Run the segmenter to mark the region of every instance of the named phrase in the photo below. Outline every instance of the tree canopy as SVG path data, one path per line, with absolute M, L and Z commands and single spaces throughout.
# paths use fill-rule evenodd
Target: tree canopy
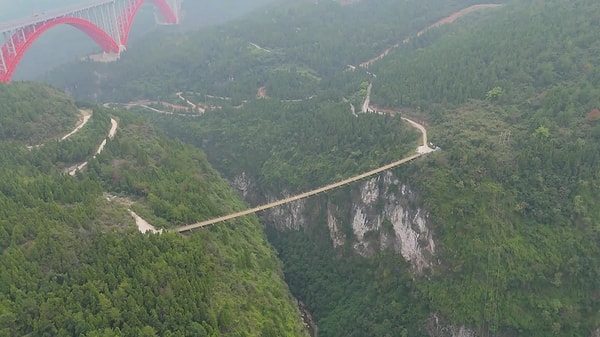
M 183 236 L 173 233 L 155 235 L 139 233 L 127 209 L 132 206 L 156 225 L 170 226 L 245 207 L 211 167 L 199 150 L 168 139 L 142 120 L 121 112 L 95 107 L 91 124 L 68 141 L 50 143 L 30 151 L 22 144 L 5 139 L 0 140 L 0 336 L 306 336 L 298 311 L 282 278 L 281 264 L 270 246 L 256 217 L 249 217 L 224 225 Z M 21 95 L 20 106 L 31 107 L 30 115 L 37 116 L 49 106 L 61 104 L 62 94 L 56 97 L 34 96 L 30 93 L 51 91 L 47 87 L 36 84 L 1 86 L 2 94 L 11 97 Z M 89 144 L 101 142 L 94 138 L 96 125 L 103 125 L 102 135 L 106 138 L 108 117 L 120 119 L 119 132 L 115 140 L 109 142 L 106 150 L 94 159 L 87 153 L 81 158 L 76 153 Z M 73 177 L 64 173 L 59 157 L 90 160 L 88 167 Z M 15 116 L 8 114 L 13 105 L 0 105 L 0 123 Z M 116 195 L 127 203 L 107 200 L 108 193 Z M 63 103 L 74 118 L 75 105 Z

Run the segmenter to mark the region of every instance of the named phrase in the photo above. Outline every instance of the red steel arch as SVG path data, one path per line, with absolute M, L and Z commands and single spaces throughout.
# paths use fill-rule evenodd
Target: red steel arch
M 133 0 L 128 5 L 126 10 L 121 15 L 119 22 L 121 42 L 120 40 L 121 46 L 126 46 L 134 19 L 142 5 L 149 0 Z M 178 24 L 178 18 L 176 13 L 169 5 L 166 0 L 150 0 L 157 7 L 164 18 L 166 23 L 173 24 Z
M 104 31 L 95 24 L 89 21 L 83 19 L 72 17 L 60 17 L 36 25 L 34 29 L 28 29 L 25 33 L 25 40 L 15 44 L 15 48 L 16 54 L 10 56 L 6 59 L 7 69 L 5 73 L 0 75 L 0 82 L 10 82 L 11 79 L 18 65 L 29 48 L 43 33 L 56 26 L 63 24 L 68 24 L 82 31 L 92 38 L 106 52 L 110 52 L 119 53 L 119 44 Z M 8 50 L 8 45 L 5 44 L 0 50 L 5 56 L 9 55 Z M 21 34 L 21 31 L 14 34 Z

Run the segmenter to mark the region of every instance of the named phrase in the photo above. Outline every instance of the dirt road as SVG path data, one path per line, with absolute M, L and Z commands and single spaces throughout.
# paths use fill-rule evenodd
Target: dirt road
M 82 118 L 77 125 L 74 130 L 69 133 L 61 138 L 61 142 L 69 138 L 81 130 L 87 123 L 92 116 L 92 111 L 90 110 L 85 109 L 81 109 L 79 110 L 82 116 Z
M 105 138 L 99 146 L 92 158 L 94 158 L 102 152 L 107 142 L 107 137 L 109 139 L 113 139 L 116 134 L 118 127 L 118 122 L 113 118 L 111 118 L 111 127 L 106 138 Z M 88 161 L 84 162 L 74 166 L 70 167 L 67 171 L 69 175 L 73 176 L 79 171 L 83 169 L 88 165 Z
M 420 36 L 429 30 L 433 28 L 439 27 L 445 24 L 453 23 L 458 19 L 463 16 L 476 11 L 488 8 L 496 8 L 504 5 L 501 4 L 478 4 L 480 5 L 475 5 L 465 8 L 437 21 L 429 26 L 423 29 L 416 34 L 416 36 Z M 408 43 L 411 39 L 410 37 L 406 37 L 401 43 L 397 43 L 384 51 L 377 56 L 367 61 L 361 63 L 359 67 L 367 68 L 376 62 L 386 57 L 392 50 L 397 48 L 404 44 Z
M 91 117 L 92 115 L 92 111 L 90 110 L 84 109 L 80 109 L 79 112 L 80 112 L 82 116 L 75 128 L 74 130 L 73 130 L 69 133 L 61 138 L 60 141 L 63 141 L 69 138 L 81 130 L 87 123 Z M 27 146 L 26 146 L 28 149 L 39 148 L 43 146 L 45 144 L 37 144 L 39 145 Z

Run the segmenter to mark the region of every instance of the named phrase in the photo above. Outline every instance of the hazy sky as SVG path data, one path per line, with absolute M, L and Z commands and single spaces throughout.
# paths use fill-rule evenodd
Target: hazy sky
M 47 32 L 35 43 L 27 53 L 17 69 L 14 79 L 32 79 L 56 65 L 66 62 L 75 60 L 90 53 L 98 52 L 99 48 L 87 37 L 72 27 L 56 27 Z M 184 0 L 182 6 L 184 13 L 184 19 L 181 25 L 181 29 L 195 29 L 202 26 L 219 23 L 235 17 L 274 0 Z M 0 0 L 0 23 L 19 19 L 42 13 L 76 5 L 84 5 L 95 2 L 95 0 Z M 132 34 L 131 41 L 155 28 L 154 9 L 152 5 L 145 5 L 137 17 Z M 61 48 L 53 49 L 59 42 L 60 40 Z M 52 53 L 47 52 L 52 49 Z
M 0 0 L 0 20 L 6 21 L 23 17 L 30 16 L 35 13 L 37 13 L 81 3 L 83 4 L 91 2 L 89 0 Z
M 94 2 L 94 0 L 0 0 L 0 21 L 8 21 L 30 16 L 34 14 L 79 4 L 86 4 Z M 222 12 L 218 15 L 223 17 L 225 8 L 229 8 L 227 11 L 237 12 L 238 10 L 247 8 L 250 9 L 270 2 L 273 0 L 188 0 L 184 2 L 184 7 L 193 8 L 201 7 L 205 9 L 203 12 Z

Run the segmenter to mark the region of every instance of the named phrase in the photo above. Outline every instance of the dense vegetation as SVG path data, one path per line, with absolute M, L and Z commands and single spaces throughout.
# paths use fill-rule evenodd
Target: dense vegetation
M 49 80 L 59 86 L 67 88 L 81 99 L 130 101 L 139 98 L 156 99 L 180 91 L 191 91 L 205 95 L 228 96 L 238 100 L 254 98 L 259 87 L 265 86 L 269 93 L 283 91 L 278 97 L 284 99 L 298 99 L 345 87 L 344 77 L 337 74 L 352 64 L 356 65 L 378 55 L 381 51 L 415 33 L 428 24 L 476 1 L 472 0 L 457 0 L 449 1 L 435 0 L 398 2 L 394 0 L 361 1 L 353 6 L 342 6 L 333 1 L 288 1 L 271 5 L 264 10 L 226 25 L 189 34 L 154 37 L 129 50 L 117 64 L 93 64 L 85 63 L 71 64 L 50 74 Z M 327 98 L 339 99 L 328 94 Z
M 503 90 L 493 97 L 504 103 L 521 104 L 547 89 L 585 77 L 589 85 L 580 89 L 587 95 L 597 80 L 596 60 L 595 55 L 599 47 L 594 32 L 599 24 L 586 15 L 586 7 L 578 1 L 567 4 L 553 1 L 535 5 L 527 4 L 482 12 L 476 31 L 472 26 L 456 25 L 444 34 L 441 28 L 414 41 L 412 46 L 401 49 L 372 68 L 379 76 L 374 89 L 377 99 L 394 106 L 403 105 L 429 107 L 434 103 L 460 104 L 470 99 L 484 99 L 491 89 L 498 87 Z M 562 11 L 567 11 L 574 19 L 564 22 Z M 586 99 L 580 103 L 586 108 L 596 104 Z M 425 48 L 418 48 L 432 40 L 437 42 Z M 402 75 L 402 82 L 396 79 Z M 568 103 L 562 100 L 559 105 Z M 546 43 L 541 43 L 542 36 Z
M 203 147 L 216 168 L 228 177 L 233 178 L 244 173 L 252 179 L 257 180 L 263 190 L 277 194 L 284 190 L 296 192 L 318 187 L 361 172 L 365 172 L 403 157 L 415 149 L 420 139 L 416 130 L 396 116 L 369 115 L 363 114 L 354 117 L 346 103 L 332 104 L 315 98 L 304 102 L 282 103 L 275 100 L 256 100 L 245 105 L 243 109 L 228 109 L 209 112 L 200 118 L 182 117 L 176 120 L 171 117 L 161 118 L 157 122 L 165 127 L 168 133 Z
M 351 250 L 331 250 L 322 215 L 310 215 L 305 233 L 271 233 L 270 237 L 282 257 L 287 278 L 293 292 L 313 311 L 324 336 L 371 335 L 422 335 L 425 317 L 434 312 L 456 326 L 466 324 L 481 335 L 500 334 L 515 336 L 586 336 L 600 325 L 600 212 L 597 207 L 600 165 L 599 39 L 597 33 L 599 9 L 595 0 L 511 2 L 503 8 L 473 14 L 455 24 L 426 33 L 368 69 L 378 76 L 344 70 L 347 64 L 356 64 L 426 25 L 456 7 L 465 7 L 473 2 L 408 1 L 400 6 L 397 2 L 367 0 L 344 8 L 331 2 L 287 4 L 229 26 L 172 39 L 163 55 L 155 44 L 130 53 L 121 65 L 96 68 L 108 77 L 97 87 L 91 80 L 73 92 L 84 97 L 109 97 L 121 100 L 158 96 L 172 101 L 174 91 L 193 90 L 197 103 L 211 95 L 226 95 L 231 104 L 195 120 L 154 118 L 168 133 L 205 148 L 213 164 L 229 178 L 250 171 L 262 187 L 272 192 L 302 189 L 373 165 L 380 158 L 389 158 L 406 149 L 401 146 L 390 148 L 383 144 L 409 144 L 409 134 L 395 135 L 385 116 L 352 116 L 342 96 L 355 103 L 364 97 L 364 81 L 373 81 L 374 102 L 382 106 L 411 108 L 411 113 L 429 121 L 430 136 L 443 151 L 394 172 L 421 192 L 423 205 L 430 212 L 441 263 L 422 276 L 411 279 L 404 263 L 384 254 L 367 260 L 353 256 Z M 158 192 L 144 186 L 145 172 L 139 178 L 123 169 L 127 184 L 100 174 L 104 183 L 142 198 L 142 204 L 152 205 L 151 193 L 173 194 L 168 189 Z M 180 223 L 201 216 L 174 203 L 156 208 L 153 216 Z M 73 89 L 83 76 L 92 76 L 86 64 L 61 83 Z M 270 99 L 254 101 L 257 89 L 263 85 Z M 389 18 L 398 13 L 412 13 L 414 20 Z M 291 104 L 280 100 L 313 98 Z M 347 194 L 341 192 L 332 197 L 347 201 Z
M 448 37 L 434 30 L 372 69 L 378 75 L 374 89 L 376 103 L 389 106 L 407 105 L 423 111 L 421 115 L 435 122 L 430 132 L 445 151 L 424 165 L 399 174 L 416 180 L 424 195 L 424 201 L 433 215 L 442 250 L 443 265 L 433 270 L 432 281 L 415 283 L 436 310 L 455 324 L 468 324 L 483 334 L 502 332 L 532 336 L 584 336 L 600 324 L 598 290 L 600 252 L 597 247 L 600 216 L 596 206 L 600 163 L 598 97 L 595 68 L 598 64 L 594 18 L 598 8 L 593 1 L 580 1 L 569 5 L 559 2 L 514 5 L 480 15 L 472 21 L 457 25 Z M 343 326 L 353 326 L 340 307 L 356 310 L 360 305 L 341 305 L 324 311 L 319 297 L 311 295 L 311 285 L 320 284 L 321 277 L 307 277 L 304 282 L 296 281 L 299 275 L 328 275 L 325 262 L 303 266 L 298 256 L 309 258 L 294 245 L 300 240 L 305 248 L 309 244 L 298 234 L 276 244 L 282 253 L 291 286 L 314 311 L 327 335 L 336 335 L 330 324 L 344 322 Z M 324 286 L 324 294 L 335 294 L 334 290 L 344 284 L 345 277 L 330 288 Z
M 426 47 L 397 53 L 374 68 L 379 75 L 375 88 L 378 102 L 391 105 L 404 104 L 423 109 L 422 113 L 433 121 L 431 133 L 445 150 L 410 176 L 419 180 L 427 206 L 433 213 L 443 253 L 443 262 L 432 281 L 420 285 L 435 307 L 456 323 L 467 323 L 485 332 L 510 331 L 518 335 L 539 336 L 557 335 L 566 336 L 586 335 L 600 324 L 598 290 L 600 252 L 598 248 L 600 216 L 597 207 L 600 165 L 598 96 L 597 73 L 599 40 L 594 32 L 598 24 L 595 19 L 600 13 L 596 2 L 583 0 L 566 3 L 558 1 L 530 4 L 514 4 L 472 25 L 467 23 L 455 27 L 448 37 L 438 32 L 437 41 Z
M 323 220 L 316 223 L 311 223 L 309 231 L 297 232 L 293 231 L 279 232 L 273 229 L 268 231 L 269 239 L 278 249 L 281 258 L 285 263 L 286 280 L 295 294 L 301 297 L 317 320 L 320 336 L 358 337 L 363 336 L 386 336 L 390 337 L 427 336 L 423 323 L 428 316 L 428 302 L 412 281 L 410 268 L 401 256 L 388 252 L 375 257 L 366 258 L 354 254 L 350 245 L 337 252 L 330 243 L 327 223 Z M 310 201 L 308 205 L 312 212 L 321 208 L 316 203 L 325 203 L 329 200 L 340 200 L 352 193 L 351 188 L 347 187 L 335 192 L 330 198 L 320 197 Z
M 171 215 L 171 208 L 182 214 L 184 221 L 196 220 L 243 206 L 199 151 L 161 136 L 141 120 L 119 113 L 120 131 L 104 152 L 91 162 L 87 170 L 70 177 L 54 161 L 55 147 L 63 152 L 76 151 L 66 141 L 28 150 L 21 143 L 0 140 L 0 336 L 304 336 L 298 312 L 282 279 L 281 266 L 265 239 L 262 227 L 251 217 L 185 237 L 178 234 L 142 235 L 136 231 L 125 204 L 106 200 L 105 190 L 119 194 L 120 198 L 138 202 L 133 205 L 150 215 L 149 220 L 170 225 L 177 224 L 179 219 Z M 52 100 L 22 95 L 23 106 L 31 107 L 30 114 L 40 113 L 36 108 L 51 105 Z M 20 84 L 2 88 L 9 97 L 21 95 L 24 89 Z M 93 119 L 103 120 L 114 111 L 95 107 Z M 45 92 L 46 87 L 28 84 L 32 92 Z M 0 116 L 8 118 L 9 106 L 1 105 Z M 128 186 L 123 181 L 133 173 L 137 174 Z M 83 128 L 81 137 L 94 131 Z M 71 112 L 75 106 L 64 104 Z
M 72 100 L 62 93 L 50 87 L 37 85 L 30 83 L 17 83 L 10 88 L 5 84 L 0 84 L 0 98 L 3 108 L 2 122 L 0 126 L 0 138 L 9 141 L 32 142 L 28 145 L 37 145 L 44 141 L 67 133 L 69 127 L 74 126 L 79 114 L 73 104 Z M 38 97 L 40 100 L 31 100 L 30 97 Z

